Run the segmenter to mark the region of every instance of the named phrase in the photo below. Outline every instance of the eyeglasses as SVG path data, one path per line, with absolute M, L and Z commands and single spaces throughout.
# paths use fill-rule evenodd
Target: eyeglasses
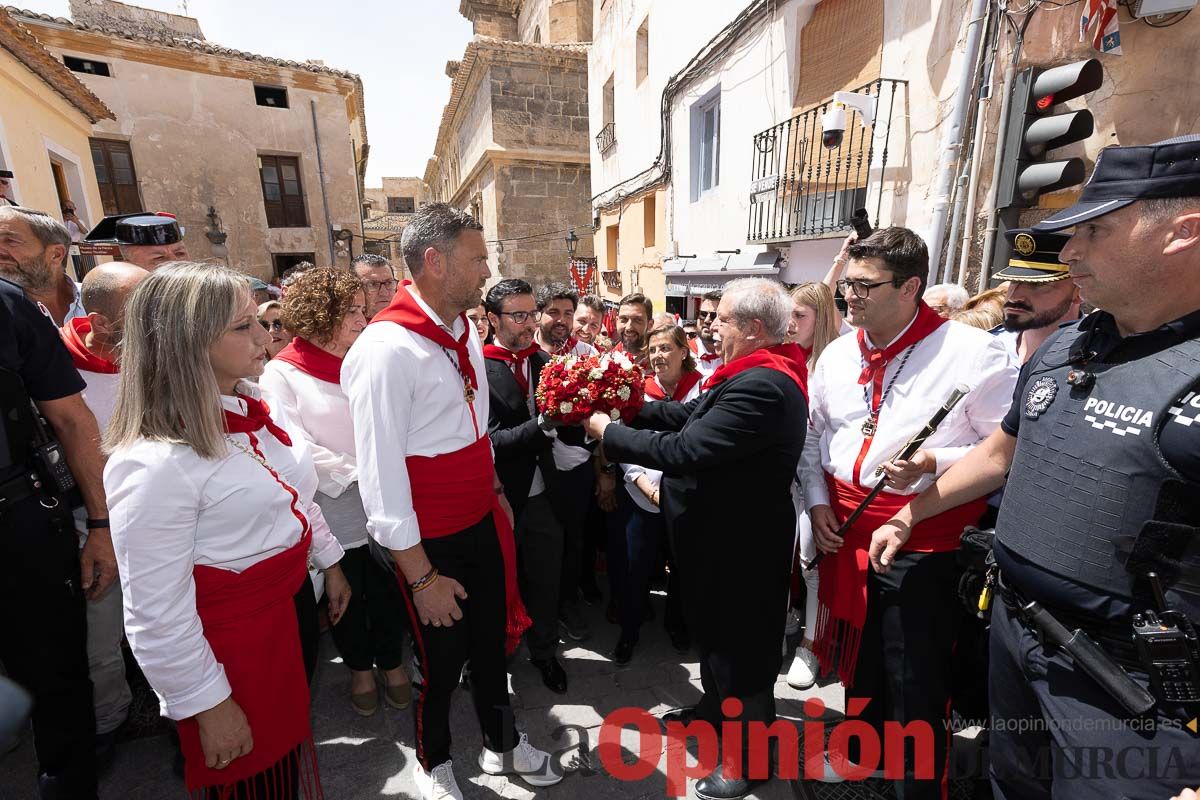
M 384 281 L 366 280 L 360 281 L 365 292 L 369 294 L 376 294 L 385 289 L 389 292 L 394 292 L 398 286 L 398 281 L 393 279 Z
M 698 311 L 698 319 L 717 319 L 717 311 Z
M 871 290 L 888 284 L 897 285 L 903 280 L 898 278 L 893 279 L 876 282 L 875 283 L 859 280 L 848 280 L 844 279 L 837 281 L 836 285 L 839 291 L 845 296 L 851 291 L 855 296 L 862 299 L 868 298 Z
M 263 329 L 269 332 L 274 331 L 281 332 L 284 328 L 283 324 L 279 319 L 271 322 L 263 321 L 259 321 L 259 323 Z
M 497 312 L 499 315 L 511 317 L 514 323 L 519 324 L 523 324 L 535 316 L 536 312 L 530 311 L 518 311 L 514 312 Z
M 690 331 L 686 332 L 687 339 L 694 339 L 698 337 L 698 333 L 694 331 Z

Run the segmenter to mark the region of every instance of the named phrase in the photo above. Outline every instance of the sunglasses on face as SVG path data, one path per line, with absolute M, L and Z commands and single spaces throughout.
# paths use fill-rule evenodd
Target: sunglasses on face
M 265 321 L 259 321 L 259 323 L 263 329 L 269 332 L 272 331 L 281 332 L 284 328 L 283 324 L 279 319 L 271 322 Z
M 694 331 L 688 331 L 690 332 L 686 332 L 686 337 L 689 339 L 694 339 L 698 337 L 698 333 Z
M 700 311 L 697 318 L 706 320 L 711 319 L 715 320 L 717 317 L 717 311 Z

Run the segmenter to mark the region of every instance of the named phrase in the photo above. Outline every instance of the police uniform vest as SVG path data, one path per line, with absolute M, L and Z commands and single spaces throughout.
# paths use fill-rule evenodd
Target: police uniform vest
M 1045 571 L 1093 589 L 1103 595 L 1114 595 L 1149 605 L 1142 579 L 1148 571 L 1156 571 L 1176 596 L 1191 595 L 1181 606 L 1199 608 L 1200 552 L 1200 485 L 1185 480 L 1164 458 L 1158 441 L 1164 425 L 1171 419 L 1170 409 L 1200 377 L 1200 341 L 1188 340 L 1144 358 L 1121 363 L 1086 362 L 1087 332 L 1077 323 L 1052 338 L 1026 381 L 1018 440 L 997 525 L 999 543 Z

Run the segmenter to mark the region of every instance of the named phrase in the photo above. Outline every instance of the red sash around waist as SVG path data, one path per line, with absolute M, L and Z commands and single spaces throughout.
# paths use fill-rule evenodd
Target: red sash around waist
M 852 682 L 861 634 L 867 612 L 867 578 L 870 567 L 868 552 L 872 534 L 912 500 L 916 495 L 901 495 L 884 491 L 877 496 L 845 535 L 843 545 L 836 553 L 827 555 L 820 561 L 819 608 L 813 647 L 823 670 L 829 669 L 836 653 L 838 678 L 847 686 Z M 964 527 L 977 523 L 986 508 L 986 500 L 982 498 L 946 511 L 915 526 L 902 551 L 930 553 L 957 550 Z M 840 481 L 826 474 L 832 509 L 838 520 L 846 520 L 870 490 Z
M 189 792 L 212 786 L 226 786 L 269 769 L 298 746 L 311 741 L 310 700 L 293 597 L 304 582 L 312 531 L 307 529 L 299 542 L 286 550 L 260 562 L 239 573 L 207 566 L 194 566 L 197 610 L 207 639 L 232 688 L 232 697 L 246 715 L 254 742 L 253 750 L 220 770 L 207 769 L 195 717 L 183 720 L 177 725 L 185 761 L 185 779 Z
M 413 505 L 422 538 L 441 538 L 464 530 L 478 523 L 490 512 L 496 528 L 503 562 L 507 610 L 506 645 L 508 654 L 514 652 L 521 636 L 531 623 L 522 602 L 518 588 L 515 540 L 513 530 L 494 490 L 494 468 L 489 437 L 485 435 L 472 444 L 454 452 L 431 457 L 409 455 L 406 459 Z M 406 589 L 404 577 L 398 574 L 402 587 Z

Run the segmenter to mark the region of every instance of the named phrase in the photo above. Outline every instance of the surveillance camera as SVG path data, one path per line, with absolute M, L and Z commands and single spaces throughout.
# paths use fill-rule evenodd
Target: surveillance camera
M 841 145 L 846 127 L 846 114 L 844 108 L 839 104 L 832 108 L 822 116 L 822 145 L 828 149 L 835 149 Z

